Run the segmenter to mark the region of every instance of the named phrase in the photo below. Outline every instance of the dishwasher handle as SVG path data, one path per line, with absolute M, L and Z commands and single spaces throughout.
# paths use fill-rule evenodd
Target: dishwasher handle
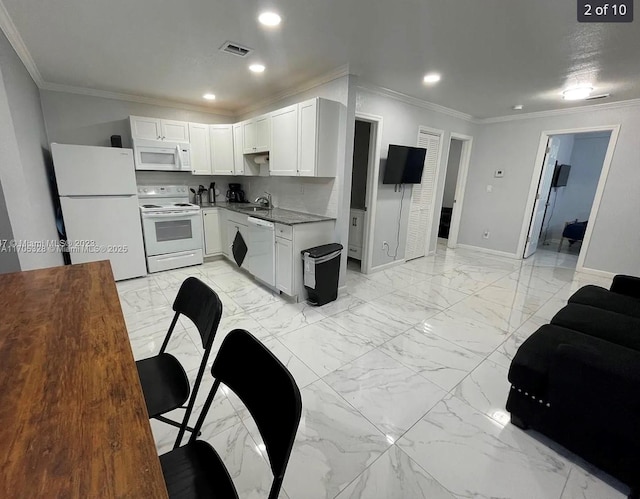
M 247 222 L 252 225 L 258 226 L 266 228 L 274 229 L 274 224 L 275 223 L 264 220 L 257 218 L 252 217 L 248 217 Z

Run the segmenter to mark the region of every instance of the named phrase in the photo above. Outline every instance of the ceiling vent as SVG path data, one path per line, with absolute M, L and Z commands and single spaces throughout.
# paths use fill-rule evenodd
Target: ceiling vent
M 610 96 L 609 92 L 605 94 L 603 94 L 591 96 L 585 99 L 586 100 L 594 100 L 606 98 Z
M 234 42 L 227 41 L 221 46 L 219 50 L 239 57 L 245 57 L 249 55 L 254 50 Z

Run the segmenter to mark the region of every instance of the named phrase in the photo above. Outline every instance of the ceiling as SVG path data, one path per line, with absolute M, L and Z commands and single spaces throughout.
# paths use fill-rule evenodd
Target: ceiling
M 109 0 L 2 0 L 45 82 L 204 105 L 202 94 L 212 91 L 218 97 L 210 107 L 234 113 L 261 100 L 348 64 L 364 81 L 481 118 L 510 115 L 514 104 L 524 104 L 524 113 L 586 104 L 562 101 L 559 94 L 563 88 L 580 83 L 593 83 L 594 94 L 611 93 L 609 98 L 594 102 L 603 103 L 640 97 L 640 65 L 637 58 L 640 30 L 632 24 L 577 24 L 575 1 L 525 0 L 263 0 Z M 256 49 L 246 60 L 217 51 L 227 39 Z M 267 8 L 281 13 L 284 22 L 274 30 L 258 25 L 257 15 Z M 443 74 L 440 84 L 424 86 L 422 76 L 431 70 Z M 246 67 L 257 60 L 268 67 L 263 74 L 251 74 Z

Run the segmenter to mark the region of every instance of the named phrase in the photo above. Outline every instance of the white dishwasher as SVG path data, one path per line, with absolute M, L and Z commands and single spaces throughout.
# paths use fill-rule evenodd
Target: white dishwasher
M 247 267 L 256 278 L 271 286 L 275 286 L 275 228 L 274 223 L 256 218 L 252 217 L 248 217 L 248 239 L 247 244 L 248 250 L 247 255 L 248 263 Z

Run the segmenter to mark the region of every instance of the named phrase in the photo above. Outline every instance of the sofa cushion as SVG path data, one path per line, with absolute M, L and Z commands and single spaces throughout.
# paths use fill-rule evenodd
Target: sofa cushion
M 588 285 L 581 288 L 569 298 L 568 302 L 586 305 L 632 316 L 640 319 L 640 300 L 632 297 L 613 292 L 601 287 L 592 285 Z
M 570 303 L 559 311 L 551 320 L 551 324 L 574 330 L 612 342 L 625 347 L 640 351 L 640 318 L 614 312 L 591 306 L 574 303 Z
M 558 347 L 563 344 L 567 344 L 588 349 L 599 349 L 608 350 L 611 343 L 596 337 L 555 325 L 548 324 L 541 327 L 526 340 L 519 348 L 511 364 L 507 378 L 516 390 L 520 390 L 530 396 L 545 400 L 548 396 L 548 375 Z

